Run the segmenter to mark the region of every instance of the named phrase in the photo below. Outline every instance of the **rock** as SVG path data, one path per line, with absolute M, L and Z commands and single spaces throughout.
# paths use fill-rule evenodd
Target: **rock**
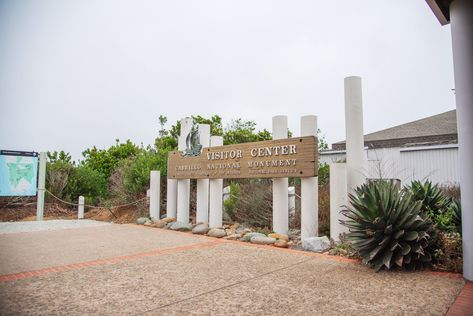
M 250 233 L 246 233 L 240 240 L 241 241 L 250 242 L 251 238 L 254 237 L 258 236 L 261 237 L 267 237 L 267 236 L 261 233 L 253 232 L 248 232 Z
M 139 225 L 144 225 L 149 219 L 145 217 L 141 217 L 137 219 L 136 223 Z
M 231 228 L 227 229 L 225 229 L 226 235 L 228 236 L 233 235 L 237 232 L 233 229 Z
M 273 234 L 269 234 L 268 237 L 270 237 L 280 240 L 289 241 L 289 239 L 288 235 L 275 233 L 271 233 Z
M 281 248 L 288 248 L 289 246 L 288 242 L 285 240 L 279 239 L 281 240 L 277 240 L 274 244 L 274 246 Z
M 213 228 L 209 230 L 208 235 L 208 236 L 212 237 L 221 238 L 227 235 L 224 229 L 220 228 Z
M 152 219 L 153 225 L 154 227 L 159 228 L 163 228 L 168 224 L 165 221 L 157 219 Z
M 243 236 L 240 234 L 235 233 L 235 234 L 225 236 L 224 238 L 223 236 L 223 239 L 230 240 L 238 240 Z
M 193 228 L 192 227 L 190 223 L 176 222 L 172 222 L 171 226 L 170 224 L 170 229 L 176 231 L 189 231 Z
M 152 227 L 153 226 L 153 222 L 152 221 L 148 219 L 143 225 L 146 226 Z
M 241 225 L 237 222 L 233 224 L 230 228 L 236 231 L 240 226 Z
M 321 237 L 312 237 L 306 238 L 302 240 L 302 248 L 307 251 L 318 252 L 322 252 L 330 248 L 330 241 L 327 236 L 323 236 Z
M 261 236 L 255 236 L 251 238 L 250 242 L 255 244 L 270 245 L 274 244 L 276 241 L 276 239 L 271 237 Z
M 192 230 L 192 233 L 195 234 L 205 234 L 209 231 L 209 227 L 207 223 L 198 223 L 197 226 L 196 224 Z
M 163 219 L 162 220 L 167 223 L 174 222 L 176 221 L 176 218 L 172 217 L 168 217 Z

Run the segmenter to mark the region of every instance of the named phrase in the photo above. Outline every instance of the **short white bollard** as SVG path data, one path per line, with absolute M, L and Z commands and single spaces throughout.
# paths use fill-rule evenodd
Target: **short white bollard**
M 160 171 L 157 171 L 153 170 L 150 174 L 150 186 L 149 193 L 150 191 L 149 202 L 149 208 L 150 218 L 160 219 Z
M 177 214 L 177 180 L 173 179 L 167 179 L 167 190 L 166 211 L 166 217 L 169 218 L 176 218 Z
M 287 192 L 288 188 L 288 178 L 274 178 L 272 186 L 273 192 L 273 231 L 280 234 L 287 234 L 288 228 L 288 196 Z M 274 116 L 272 119 L 272 129 L 273 133 L 272 135 L 273 140 L 278 139 L 282 139 L 287 138 L 287 116 Z
M 318 177 L 305 177 L 301 179 L 301 239 L 318 236 Z M 301 136 L 317 136 L 317 116 L 311 115 L 301 117 Z
M 203 222 L 208 223 L 209 217 L 209 179 L 197 179 L 197 185 L 196 208 L 196 223 Z M 198 124 L 199 140 L 203 148 L 210 146 L 210 125 L 206 124 Z
M 334 241 L 339 242 L 340 240 L 340 235 L 349 231 L 345 226 L 340 223 L 340 220 L 344 220 L 346 219 L 340 212 L 347 203 L 347 184 L 346 167 L 346 163 L 334 163 L 330 165 L 330 236 Z
M 221 227 L 223 223 L 222 224 L 223 214 L 223 179 L 210 179 L 209 184 L 209 227 Z M 219 136 L 211 136 L 211 147 L 219 146 L 223 145 L 223 137 Z
M 78 219 L 83 219 L 84 217 L 84 210 L 85 200 L 83 196 L 79 196 L 78 203 Z

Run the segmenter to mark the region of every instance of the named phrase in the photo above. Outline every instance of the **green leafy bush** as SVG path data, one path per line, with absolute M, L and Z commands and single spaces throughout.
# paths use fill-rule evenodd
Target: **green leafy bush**
M 408 190 L 398 190 L 393 184 L 377 182 L 363 185 L 355 190 L 355 194 L 350 194 L 349 198 L 351 206 L 347 207 L 343 212 L 348 219 L 342 223 L 350 229 L 347 238 L 366 263 L 378 271 L 382 268 L 390 269 L 396 266 L 404 268 L 417 268 L 432 262 L 432 247 L 434 230 L 430 218 L 421 218 L 421 201 L 415 201 L 413 194 Z
M 438 185 L 433 185 L 431 181 L 426 181 L 423 183 L 419 181 L 413 181 L 408 188 L 412 193 L 414 200 L 421 202 L 421 212 L 428 215 L 432 217 L 439 214 L 444 213 L 447 209 L 451 201 L 443 192 Z
M 150 172 L 153 170 L 159 170 L 162 176 L 165 176 L 165 169 L 166 163 L 165 159 L 162 155 L 158 155 L 156 151 L 151 149 L 143 150 L 137 155 L 134 158 L 124 161 L 123 174 L 123 184 L 129 195 L 137 195 L 144 194 L 149 187 L 150 179 Z
M 224 206 L 225 210 L 230 217 L 230 218 L 234 219 L 235 215 L 235 211 L 236 203 L 237 203 L 240 192 L 240 185 L 236 182 L 231 181 L 230 186 L 230 192 L 229 196 L 224 202 Z

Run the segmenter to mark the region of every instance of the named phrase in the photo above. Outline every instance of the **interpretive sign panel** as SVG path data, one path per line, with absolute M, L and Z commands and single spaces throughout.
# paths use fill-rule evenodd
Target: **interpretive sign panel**
M 203 148 L 198 156 L 187 156 L 178 151 L 170 152 L 168 158 L 168 179 L 202 179 L 207 178 L 212 179 L 235 178 L 268 178 L 291 177 L 313 177 L 317 175 L 317 139 L 311 135 L 306 137 L 300 137 L 267 141 Z
M 36 196 L 37 184 L 38 160 L 37 153 L 31 152 L 24 152 L 1 150 L 0 153 L 0 196 Z

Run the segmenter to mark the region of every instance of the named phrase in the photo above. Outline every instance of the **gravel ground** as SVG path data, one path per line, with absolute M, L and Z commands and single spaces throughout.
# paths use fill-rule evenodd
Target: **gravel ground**
M 94 227 L 111 225 L 111 223 L 106 222 L 102 222 L 91 220 L 87 220 L 58 220 L 36 221 L 14 222 L 0 222 L 0 234 L 18 233 L 29 232 L 49 231 L 74 228 Z

